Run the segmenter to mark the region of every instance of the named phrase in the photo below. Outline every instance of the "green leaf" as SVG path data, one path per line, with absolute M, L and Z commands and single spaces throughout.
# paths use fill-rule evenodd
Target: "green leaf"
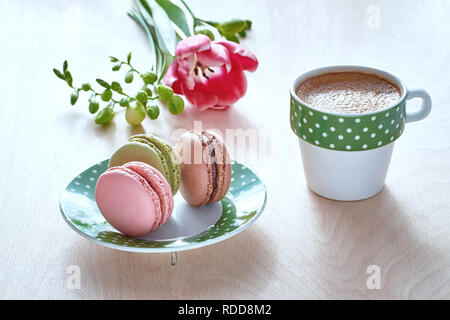
M 164 54 L 163 52 L 161 59 L 162 63 L 161 62 L 158 72 L 159 77 L 158 80 L 159 82 L 165 74 L 167 70 L 172 63 L 175 59 L 175 57 L 168 54 Z
M 161 6 L 166 13 L 169 18 L 174 24 L 178 26 L 185 35 L 186 36 L 190 36 L 191 34 L 184 12 L 182 9 L 168 0 L 155 0 L 158 5 Z
M 109 89 L 111 86 L 105 81 L 101 79 L 96 79 L 96 82 L 103 87 L 107 89 Z
M 109 56 L 111 62 L 117 62 L 120 60 L 116 58 L 117 57 Z
M 124 90 L 122 88 L 120 84 L 121 83 L 119 83 L 115 81 L 114 80 L 111 84 L 111 88 L 112 90 L 117 92 L 120 93 Z
M 66 59 L 63 64 L 63 72 L 67 71 L 68 67 L 68 63 Z
M 154 23 L 154 27 L 156 31 L 158 45 L 162 52 L 174 56 L 175 54 L 175 49 L 177 44 L 176 35 L 175 31 L 169 18 L 166 12 L 153 0 L 149 0 L 148 3 L 151 9 L 151 15 L 153 19 Z M 140 0 L 141 3 L 148 2 L 145 0 Z
M 155 23 L 151 15 L 151 9 L 146 1 L 137 1 L 134 6 L 132 10 L 128 13 L 131 18 L 143 28 L 146 33 L 149 40 L 149 44 L 151 48 L 154 52 L 152 66 L 154 67 L 153 71 L 158 75 L 158 79 L 160 79 L 174 59 L 174 57 L 170 54 L 162 52 L 163 51 L 160 47 L 160 43 L 158 41 L 158 37 L 157 32 L 155 28 Z
M 72 87 L 73 78 L 72 78 L 71 74 L 67 69 L 64 73 L 64 77 L 66 82 L 67 82 L 70 87 Z
M 129 52 L 127 56 L 127 62 L 129 65 L 132 57 L 132 52 Z
M 152 66 L 157 67 L 158 61 L 157 57 L 159 53 L 159 48 L 155 44 L 153 39 L 156 39 L 156 35 L 154 32 L 153 21 L 151 17 L 145 10 L 141 11 L 139 6 L 136 3 L 132 10 L 128 12 L 128 15 L 139 25 L 143 28 L 149 40 L 150 51 L 154 53 L 153 57 Z
M 64 76 L 60 71 L 55 68 L 53 68 L 53 71 L 57 77 L 65 81 L 66 80 Z

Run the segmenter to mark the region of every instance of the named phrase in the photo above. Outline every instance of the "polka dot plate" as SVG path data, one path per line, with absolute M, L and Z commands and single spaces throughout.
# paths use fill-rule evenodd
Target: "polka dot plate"
M 63 192 L 60 201 L 60 209 L 64 219 L 72 229 L 87 239 L 104 246 L 124 251 L 139 252 L 168 252 L 188 250 L 220 242 L 235 235 L 244 230 L 257 220 L 265 206 L 267 196 L 265 187 L 259 177 L 248 168 L 240 163 L 233 161 L 232 166 L 232 177 L 229 190 L 225 198 L 220 202 L 199 207 L 192 207 L 186 203 L 179 193 L 174 198 L 175 204 L 172 216 L 167 223 L 145 236 L 138 238 L 134 238 L 123 235 L 115 229 L 104 219 L 97 206 L 94 195 L 95 187 L 98 177 L 107 169 L 108 159 L 86 170 L 72 180 Z

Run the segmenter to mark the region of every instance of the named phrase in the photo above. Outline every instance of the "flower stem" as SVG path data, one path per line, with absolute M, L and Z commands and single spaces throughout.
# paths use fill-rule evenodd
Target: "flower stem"
M 216 29 L 217 29 L 217 27 L 218 23 L 216 22 L 204 20 L 200 18 L 197 17 L 186 3 L 184 0 L 180 0 L 181 2 L 187 10 L 190 15 L 192 16 L 194 24 L 194 28 L 200 25 L 205 24 L 206 24 Z
M 194 20 L 194 23 L 197 19 L 198 21 L 198 19 L 194 14 L 190 8 L 186 3 L 184 0 L 180 0 L 181 2 L 187 10 Z

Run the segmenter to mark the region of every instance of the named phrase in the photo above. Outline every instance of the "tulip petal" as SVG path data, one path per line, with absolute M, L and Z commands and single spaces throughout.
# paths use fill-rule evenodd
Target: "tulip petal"
M 214 77 L 202 81 L 200 80 L 195 81 L 195 88 L 192 90 L 184 90 L 184 94 L 189 102 L 199 110 L 202 111 L 210 108 L 219 110 L 223 110 L 232 105 L 242 97 L 246 93 L 247 83 L 245 74 L 237 61 L 233 61 L 230 72 L 226 72 L 226 67 L 224 66 L 220 67 Z
M 193 56 L 195 53 L 207 50 L 210 48 L 211 41 L 210 38 L 202 34 L 198 34 L 200 35 L 190 36 L 185 39 L 180 41 L 177 45 L 175 52 L 177 59 L 185 59 L 186 57 Z
M 233 61 L 231 71 L 227 73 L 224 71 L 222 76 L 213 78 L 208 81 L 208 86 L 210 90 L 218 95 L 219 100 L 217 104 L 220 105 L 233 105 L 237 101 L 245 94 L 247 87 L 247 83 L 245 75 L 237 61 Z
M 198 110 L 203 111 L 207 109 L 215 106 L 219 102 L 217 95 L 213 92 L 210 91 L 210 88 L 204 84 L 200 82 L 198 82 L 195 87 L 195 90 L 185 90 L 184 94 L 188 101 Z
M 249 50 L 238 44 L 234 42 L 228 41 L 219 41 L 217 43 L 222 45 L 227 48 L 231 56 L 231 60 L 236 60 L 240 65 L 242 69 L 251 72 L 255 71 L 258 66 L 258 61 L 255 55 Z
M 197 57 L 200 63 L 206 66 L 211 67 L 219 67 L 225 65 L 228 73 L 231 68 L 231 64 L 230 55 L 227 49 L 223 46 L 219 44 L 212 42 L 209 50 L 202 51 L 197 53 Z
M 183 91 L 181 86 L 181 82 L 179 81 L 178 72 L 177 70 L 178 66 L 177 62 L 175 60 L 169 67 L 164 77 L 164 83 L 172 88 L 175 94 L 183 94 Z
M 177 69 L 179 77 L 183 82 L 188 89 L 191 90 L 194 88 L 195 84 L 194 80 L 191 75 L 191 72 L 194 66 L 195 61 L 195 57 L 193 56 L 189 56 L 183 59 L 177 60 L 178 69 Z
M 167 70 L 167 71 L 164 77 L 164 81 L 168 86 L 172 86 L 173 83 L 179 80 L 178 77 L 178 73 L 177 71 L 178 65 L 176 61 L 172 63 Z

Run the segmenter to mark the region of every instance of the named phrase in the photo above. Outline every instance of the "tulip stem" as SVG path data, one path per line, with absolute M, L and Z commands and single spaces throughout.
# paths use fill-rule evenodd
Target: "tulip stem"
M 190 8 L 186 3 L 184 0 L 180 0 L 181 2 L 187 10 L 194 20 L 194 25 L 195 23 L 198 19 L 194 14 Z
M 205 20 L 197 17 L 186 3 L 184 0 L 180 0 L 181 2 L 187 10 L 188 12 L 191 16 L 193 18 L 194 30 L 195 32 L 196 27 L 203 25 L 208 25 L 214 28 L 221 33 L 221 32 L 218 27 L 219 27 L 220 24 L 217 22 Z
M 187 10 L 193 19 L 194 27 L 194 29 L 199 25 L 203 24 L 207 24 L 216 28 L 217 24 L 217 23 L 210 22 L 197 17 L 193 12 L 189 6 L 188 6 L 184 0 L 180 0 L 181 2 Z

